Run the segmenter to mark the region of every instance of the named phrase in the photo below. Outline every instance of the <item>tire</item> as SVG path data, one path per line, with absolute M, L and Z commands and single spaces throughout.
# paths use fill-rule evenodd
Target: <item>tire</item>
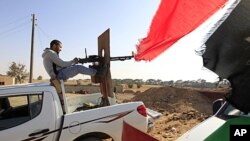
M 88 137 L 86 138 L 80 139 L 80 141 L 101 141 L 103 140 L 95 137 Z

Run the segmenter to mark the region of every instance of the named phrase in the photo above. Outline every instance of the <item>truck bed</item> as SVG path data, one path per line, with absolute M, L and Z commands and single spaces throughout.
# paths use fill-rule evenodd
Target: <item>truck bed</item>
M 68 109 L 68 113 L 71 113 L 79 111 L 91 109 L 100 107 L 101 102 L 102 98 L 102 94 L 101 93 L 85 94 L 74 94 L 66 93 L 67 105 Z M 116 104 L 116 100 L 113 98 L 111 98 L 109 97 L 110 104 L 112 105 Z

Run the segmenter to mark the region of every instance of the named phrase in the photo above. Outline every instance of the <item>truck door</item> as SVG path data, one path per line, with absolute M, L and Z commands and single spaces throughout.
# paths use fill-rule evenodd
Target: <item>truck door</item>
M 0 137 L 1 141 L 28 141 L 32 140 L 32 141 L 36 140 L 50 141 L 54 140 L 55 124 L 55 109 L 53 103 L 53 99 L 51 94 L 46 94 L 46 92 L 39 93 L 13 94 L 8 94 L 8 96 L 0 96 Z

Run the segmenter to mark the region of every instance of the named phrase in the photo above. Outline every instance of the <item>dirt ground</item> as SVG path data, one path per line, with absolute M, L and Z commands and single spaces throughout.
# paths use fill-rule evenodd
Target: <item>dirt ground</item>
M 123 92 L 125 93 L 117 93 L 117 98 L 119 102 L 138 101 L 143 101 L 146 107 L 158 111 L 163 115 L 157 120 L 153 129 L 153 130 L 148 133 L 160 141 L 173 141 L 175 140 L 187 131 L 196 125 L 212 115 L 212 101 L 218 98 L 223 98 L 225 94 L 230 90 L 226 89 L 203 89 L 183 88 L 179 88 L 167 86 L 161 87 L 142 86 L 141 88 L 137 89 L 128 89 Z

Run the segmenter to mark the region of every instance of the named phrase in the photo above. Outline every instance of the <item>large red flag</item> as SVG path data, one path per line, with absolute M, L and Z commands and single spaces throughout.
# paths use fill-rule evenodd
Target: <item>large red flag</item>
M 227 2 L 227 0 L 162 0 L 156 13 L 152 21 L 149 32 L 146 38 L 142 39 L 137 47 L 137 52 L 135 55 L 135 60 L 137 61 L 144 60 L 149 61 L 153 59 L 167 49 L 181 38 L 192 31 L 204 22 Z

